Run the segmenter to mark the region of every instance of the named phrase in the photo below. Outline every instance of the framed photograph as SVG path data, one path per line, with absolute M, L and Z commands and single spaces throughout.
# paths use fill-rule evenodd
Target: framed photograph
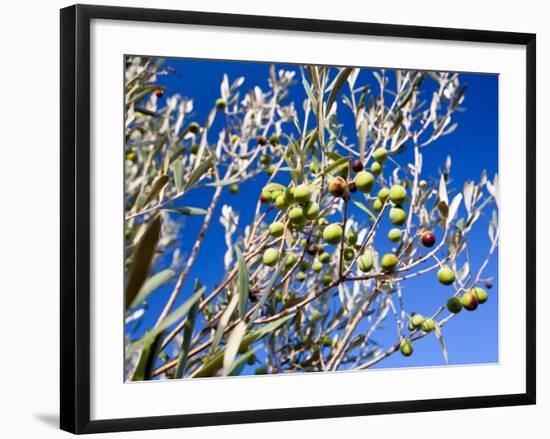
M 535 404 L 535 34 L 208 13 L 77 5 L 61 10 L 61 428 L 74 433 L 85 433 Z

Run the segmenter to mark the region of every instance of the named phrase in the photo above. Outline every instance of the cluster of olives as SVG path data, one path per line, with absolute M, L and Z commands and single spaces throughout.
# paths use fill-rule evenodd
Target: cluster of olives
M 453 314 L 457 314 L 464 308 L 469 311 L 473 311 L 477 309 L 478 305 L 485 303 L 488 299 L 488 294 L 486 290 L 480 287 L 474 287 L 467 292 L 460 298 L 456 296 L 449 297 L 445 307 Z M 432 332 L 436 327 L 435 321 L 431 318 L 427 318 L 415 312 L 411 317 L 408 323 L 408 329 L 412 331 L 420 329 L 426 333 Z M 413 346 L 411 341 L 409 338 L 405 338 L 400 345 L 400 352 L 405 356 L 410 356 L 413 352 Z
M 460 312 L 464 308 L 468 311 L 472 311 L 476 310 L 479 304 L 484 304 L 488 299 L 488 294 L 486 290 L 480 287 L 474 287 L 464 294 L 461 298 L 454 296 L 448 299 L 446 306 L 449 312 L 456 314 Z

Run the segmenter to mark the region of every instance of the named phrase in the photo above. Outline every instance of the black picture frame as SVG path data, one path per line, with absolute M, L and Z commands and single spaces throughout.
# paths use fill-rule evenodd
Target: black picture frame
M 60 427 L 75 434 L 274 421 L 353 416 L 536 404 L 536 397 L 536 212 L 536 168 L 536 38 L 535 34 L 320 20 L 167 10 L 80 5 L 61 9 L 60 71 L 61 99 L 61 213 L 61 350 Z M 457 41 L 512 44 L 526 46 L 526 144 L 527 148 L 526 235 L 526 377 L 526 393 L 503 395 L 308 407 L 216 413 L 187 414 L 119 419 L 90 420 L 90 151 L 90 22 L 94 19 L 119 20 L 300 31 Z

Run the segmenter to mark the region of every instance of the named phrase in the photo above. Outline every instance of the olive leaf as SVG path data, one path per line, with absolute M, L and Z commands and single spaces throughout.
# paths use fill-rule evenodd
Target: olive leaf
M 224 375 L 227 375 L 240 347 L 244 334 L 245 334 L 247 325 L 244 321 L 240 321 L 236 326 L 231 332 L 228 338 L 227 343 L 225 349 L 223 360 L 223 365 Z
M 174 378 L 178 379 L 182 377 L 185 371 L 187 364 L 188 355 L 199 306 L 199 301 L 195 301 L 190 308 L 184 328 L 184 331 L 175 373 Z M 195 282 L 195 292 L 201 291 L 201 286 L 197 279 Z
M 194 186 L 196 182 L 198 182 L 201 177 L 208 171 L 212 165 L 214 158 L 213 156 L 210 156 L 199 165 L 195 168 L 185 185 L 183 189 L 185 191 L 189 190 L 190 188 Z
M 440 343 L 442 348 L 442 351 L 446 364 L 448 364 L 448 353 L 446 345 L 444 340 L 442 334 L 441 328 L 438 322 L 434 321 L 435 326 L 434 333 L 436 337 Z
M 290 314 L 286 316 L 264 325 L 253 331 L 250 331 L 247 335 L 243 336 L 237 352 L 240 353 L 247 351 L 252 344 L 266 335 L 275 331 L 285 322 L 294 317 L 294 314 Z M 224 348 L 218 353 L 216 354 L 208 361 L 191 375 L 192 378 L 213 376 L 222 366 L 225 352 Z
M 218 346 L 225 331 L 225 329 L 234 311 L 237 306 L 239 299 L 238 295 L 234 295 L 229 302 L 224 311 L 219 321 L 211 343 L 210 352 L 213 354 L 216 350 Z
M 125 291 L 125 306 L 127 310 L 130 307 L 146 279 L 152 264 L 160 236 L 161 226 L 161 218 L 159 214 L 156 214 L 151 221 L 141 238 L 135 249 L 131 266 L 129 270 L 129 276 Z
M 239 304 L 239 316 L 242 320 L 246 313 L 246 307 L 248 299 L 249 293 L 249 276 L 247 267 L 242 253 L 239 248 L 235 245 L 236 256 L 237 254 L 238 276 L 238 282 Z
M 207 214 L 207 210 L 200 208 L 193 207 L 189 206 L 183 206 L 181 207 L 175 207 L 167 208 L 163 209 L 164 211 L 174 213 L 185 215 L 205 215 Z
M 141 206 L 147 206 L 160 192 L 166 185 L 169 181 L 168 175 L 163 174 L 156 179 L 153 184 L 150 191 L 144 200 Z
M 130 309 L 135 307 L 146 300 L 151 293 L 164 284 L 174 276 L 175 272 L 171 269 L 167 269 L 161 271 L 157 273 L 145 280 L 138 293 L 132 302 L 129 307 Z

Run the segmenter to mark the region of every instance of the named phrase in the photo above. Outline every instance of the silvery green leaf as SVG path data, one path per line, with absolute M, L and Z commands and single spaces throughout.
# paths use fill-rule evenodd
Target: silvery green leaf
M 224 375 L 228 375 L 227 374 L 238 352 L 241 342 L 246 331 L 246 324 L 244 321 L 240 321 L 231 332 L 228 338 L 223 358 L 223 363 Z

